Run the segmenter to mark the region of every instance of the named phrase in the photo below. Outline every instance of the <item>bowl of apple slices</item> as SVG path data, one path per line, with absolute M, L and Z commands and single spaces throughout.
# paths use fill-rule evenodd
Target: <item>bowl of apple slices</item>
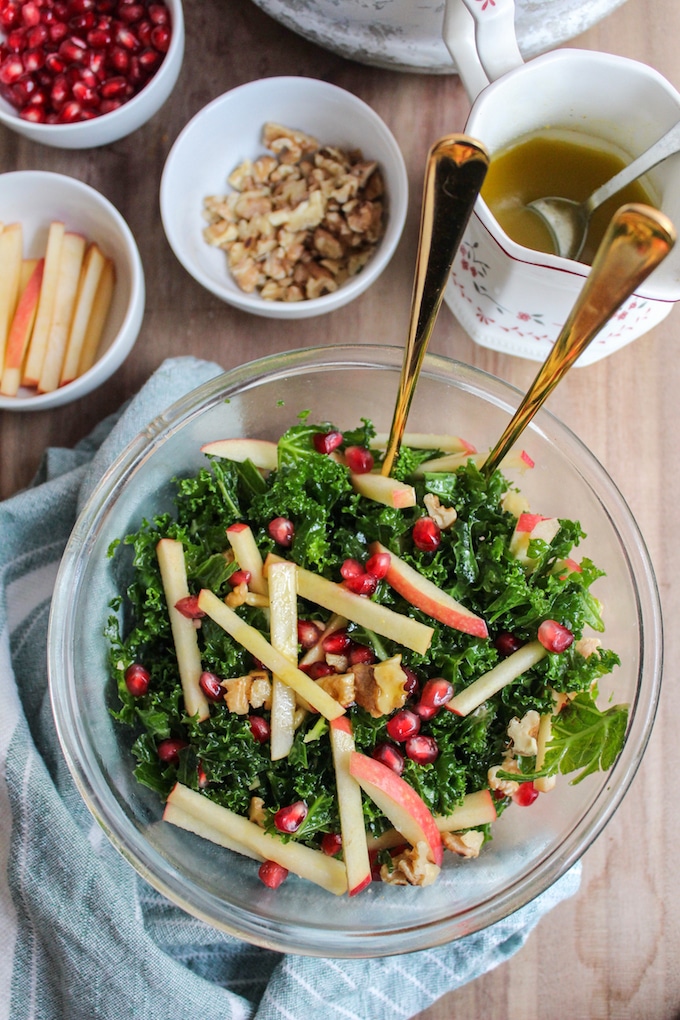
M 66 404 L 96 389 L 122 364 L 135 342 L 142 322 L 145 296 L 144 273 L 137 245 L 128 225 L 110 201 L 86 183 L 66 175 L 42 171 L 20 171 L 0 175 L 0 264 L 3 268 L 0 284 L 0 409 L 16 411 L 41 410 Z
M 336 957 L 379 956 L 422 949 L 463 937 L 504 918 L 549 888 L 574 865 L 611 818 L 633 779 L 652 727 L 661 681 L 662 637 L 658 594 L 649 556 L 630 510 L 603 467 L 565 426 L 544 410 L 488 481 L 479 468 L 522 396 L 503 381 L 443 357 L 426 357 L 401 451 L 390 476 L 380 471 L 403 357 L 399 347 L 353 345 L 293 351 L 255 361 L 215 378 L 171 407 L 125 450 L 93 493 L 76 524 L 60 568 L 51 611 L 48 660 L 53 711 L 64 754 L 86 804 L 125 858 L 171 902 L 234 936 L 283 951 Z

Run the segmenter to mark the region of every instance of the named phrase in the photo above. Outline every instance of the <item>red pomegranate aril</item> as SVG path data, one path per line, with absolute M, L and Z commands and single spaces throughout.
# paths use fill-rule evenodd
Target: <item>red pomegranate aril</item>
M 350 665 L 355 665 L 363 663 L 372 664 L 377 660 L 373 649 L 365 645 L 353 643 L 349 650 L 348 657 Z
M 68 4 L 66 5 L 71 15 L 82 14 L 93 10 L 97 5 L 95 0 L 69 0 Z
M 21 77 L 10 89 L 11 97 L 16 106 L 22 108 L 29 104 L 38 87 L 35 80 L 31 77 Z
M 139 40 L 143 47 L 151 47 L 151 33 L 153 26 L 151 21 L 146 18 L 144 18 L 138 22 L 135 29 Z
M 175 604 L 175 609 L 184 616 L 190 619 L 200 619 L 205 616 L 205 612 L 198 606 L 198 597 L 195 595 L 188 595 L 178 600 Z M 75 95 L 77 82 L 74 86 L 74 97 Z
M 130 694 L 134 697 L 142 697 L 147 693 L 150 685 L 150 673 L 139 663 L 133 663 L 125 669 L 124 678 L 126 686 Z
M 520 806 L 526 807 L 531 805 L 538 798 L 539 792 L 536 788 L 533 782 L 521 782 L 519 788 L 512 796 L 513 802 Z
M 76 16 L 69 19 L 68 26 L 71 31 L 83 33 L 94 27 L 96 23 L 95 15 L 91 12 L 87 12 Z
M 72 36 L 63 40 L 59 45 L 58 52 L 67 62 L 74 63 L 84 63 L 87 55 L 87 46 L 85 42 L 77 37 Z
M 365 571 L 378 579 L 384 578 L 389 570 L 391 559 L 389 552 L 380 552 L 370 556 L 366 563 Z
M 371 755 L 375 760 L 379 761 L 398 775 L 402 775 L 405 765 L 404 756 L 398 748 L 391 744 L 384 742 L 376 745 L 372 750 Z
M 146 75 L 152 74 L 160 64 L 162 59 L 161 55 L 155 50 L 151 48 L 145 48 L 139 55 L 137 59 L 142 70 Z
M 180 738 L 167 738 L 160 741 L 157 747 L 157 754 L 160 760 L 166 764 L 179 764 L 179 754 L 182 749 L 188 746 L 187 741 Z
M 419 716 L 415 713 L 407 709 L 402 709 L 389 719 L 386 725 L 386 729 L 390 738 L 400 743 L 419 732 L 421 721 Z
M 19 114 L 20 118 L 33 123 L 46 123 L 46 115 L 44 109 L 41 105 L 30 104 L 20 109 Z
M 340 446 L 343 441 L 343 434 L 335 429 L 325 433 L 319 432 L 314 434 L 313 439 L 313 444 L 317 452 L 321 454 L 329 454 Z
M 9 3 L 4 6 L 0 12 L 0 26 L 5 30 L 9 30 L 21 22 L 21 10 L 18 4 Z
M 78 121 L 82 112 L 82 108 L 80 104 L 72 100 L 64 104 L 64 105 L 59 113 L 58 118 L 60 123 L 74 123 Z
M 140 43 L 136 35 L 122 23 L 114 21 L 113 26 L 114 40 L 131 53 L 136 52 L 140 47 Z
M 340 833 L 329 832 L 324 834 L 321 840 L 320 847 L 323 853 L 330 857 L 334 856 L 342 850 L 342 837 Z
M 345 460 L 350 471 L 355 474 L 367 473 L 371 471 L 374 465 L 374 459 L 369 450 L 363 447 L 355 446 L 346 447 L 345 454 Z
M 405 750 L 408 757 L 417 764 L 429 764 L 435 761 L 439 753 L 438 745 L 433 737 L 422 734 L 418 734 L 407 739 L 405 743 Z
M 300 669 L 308 675 L 311 679 L 316 680 L 326 676 L 334 675 L 335 671 L 334 668 L 324 661 L 319 661 L 304 665 L 300 665 Z
M 24 52 L 23 59 L 24 69 L 27 74 L 32 74 L 42 68 L 45 62 L 45 52 L 40 48 L 35 48 Z
M 263 744 L 269 740 L 271 732 L 269 723 L 263 716 L 251 715 L 249 718 L 249 723 L 252 735 L 258 743 Z
M 439 708 L 419 702 L 414 705 L 412 710 L 420 717 L 422 721 L 428 721 L 435 717 L 439 713 Z
M 268 524 L 268 532 L 271 538 L 279 545 L 284 548 L 290 548 L 292 544 L 294 536 L 294 525 L 288 518 L 282 517 L 276 517 Z
M 0 66 L 0 83 L 8 85 L 13 84 L 21 77 L 24 72 L 23 62 L 20 57 L 14 56 L 9 56 Z
M 153 47 L 163 54 L 167 53 L 170 45 L 171 37 L 171 33 L 169 27 L 165 25 L 155 25 L 151 32 L 150 41 Z
M 378 585 L 378 580 L 374 575 L 363 572 L 362 574 L 349 577 L 344 580 L 344 586 L 354 593 L 359 595 L 368 596 L 372 595 L 376 590 Z
M 549 652 L 556 653 L 560 653 L 564 651 L 573 643 L 574 637 L 573 633 L 566 627 L 554 620 L 545 620 L 539 625 L 537 636 L 539 641 Z
M 339 630 L 326 636 L 322 642 L 322 646 L 325 653 L 333 655 L 337 655 L 345 653 L 351 645 L 351 640 L 345 630 Z
M 266 860 L 260 866 L 258 870 L 258 876 L 265 886 L 272 889 L 277 889 L 289 875 L 288 869 L 276 862 L 271 860 Z
M 106 79 L 102 84 L 100 91 L 103 99 L 120 99 L 125 96 L 127 89 L 127 80 L 122 76 L 114 76 Z
M 55 79 L 50 93 L 50 97 L 53 108 L 58 112 L 71 95 L 71 89 L 65 75 L 58 75 Z
M 164 4 L 150 4 L 148 8 L 148 15 L 152 22 L 157 25 L 166 25 L 169 21 L 169 12 L 167 8 Z
M 356 559 L 352 558 L 348 558 L 342 562 L 340 569 L 340 575 L 346 580 L 352 577 L 362 576 L 365 572 L 363 565 Z
M 101 101 L 100 110 L 101 114 L 113 112 L 118 109 L 123 105 L 121 100 L 117 99 L 105 99 Z
M 307 650 L 315 645 L 321 636 L 322 630 L 320 626 L 315 621 L 302 620 L 298 620 L 297 627 L 298 642 L 304 650 Z
M 275 813 L 273 821 L 275 827 L 278 831 L 289 834 L 297 832 L 307 816 L 308 812 L 307 804 L 302 800 L 281 808 Z
M 27 47 L 27 34 L 25 28 L 19 28 L 10 32 L 7 36 L 5 44 L 9 52 L 14 53 L 22 53 Z
M 107 74 L 105 54 L 103 50 L 89 50 L 86 64 L 88 69 L 94 74 L 98 82 L 104 80 Z
M 493 643 L 500 654 L 507 657 L 517 651 L 522 645 L 522 641 L 510 632 L 504 631 L 497 635 Z
M 418 519 L 415 523 L 412 530 L 412 540 L 417 549 L 424 552 L 433 552 L 439 547 L 441 540 L 441 530 L 438 524 L 430 517 L 425 516 Z
M 61 43 L 68 36 L 68 27 L 66 23 L 55 19 L 48 27 L 49 39 L 54 45 Z
M 64 59 L 55 52 L 49 52 L 45 58 L 45 68 L 55 75 L 62 74 L 66 68 L 66 63 Z
M 129 70 L 130 64 L 130 55 L 127 50 L 120 46 L 113 46 L 109 49 L 108 56 L 108 66 L 123 74 Z
M 143 70 L 139 61 L 139 57 L 135 55 L 130 57 L 130 66 L 128 72 L 128 82 L 134 87 L 139 86 L 141 82 L 146 80 L 147 76 Z
M 209 780 L 207 775 L 200 761 L 197 766 L 197 781 L 199 789 L 205 789 L 209 784 Z
M 145 15 L 145 8 L 143 4 L 137 4 L 130 4 L 119 7 L 117 13 L 119 18 L 128 24 L 131 24 L 140 20 Z
M 38 24 L 29 31 L 26 36 L 27 48 L 32 49 L 42 46 L 45 44 L 48 38 L 48 31 L 44 24 Z
M 87 34 L 86 39 L 88 46 L 97 49 L 104 49 L 110 45 L 112 39 L 110 30 L 108 28 L 94 27 Z
M 405 673 L 406 677 L 403 687 L 409 697 L 414 697 L 419 692 L 420 686 L 419 680 L 415 672 L 410 667 L 402 665 L 402 671 Z
M 68 3 L 59 1 L 54 3 L 53 7 L 55 14 L 55 18 L 61 22 L 65 22 L 69 16 L 69 8 Z
M 214 702 L 222 700 L 225 692 L 220 679 L 215 673 L 208 671 L 203 671 L 199 677 L 199 686 L 204 695 L 210 700 Z
M 454 690 L 452 684 L 444 678 L 438 677 L 427 681 L 422 690 L 420 698 L 420 704 L 435 708 L 440 708 L 453 698 L 454 694 Z
M 229 584 L 233 587 L 243 584 L 249 585 L 252 578 L 252 575 L 250 571 L 242 569 L 237 569 L 228 579 Z
M 23 24 L 29 27 L 33 27 L 40 23 L 40 10 L 38 4 L 29 0 L 29 2 L 24 3 L 21 10 L 21 13 Z

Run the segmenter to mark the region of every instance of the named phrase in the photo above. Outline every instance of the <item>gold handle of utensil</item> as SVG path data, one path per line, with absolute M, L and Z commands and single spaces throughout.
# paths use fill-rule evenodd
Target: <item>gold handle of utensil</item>
M 625 301 L 669 253 L 675 243 L 676 231 L 671 221 L 660 211 L 644 205 L 630 204 L 620 208 L 614 216 L 599 247 L 590 272 L 571 312 L 553 347 L 511 420 L 483 465 L 482 473 L 488 478 L 498 466 L 553 389 L 606 323 Z
M 385 457 L 381 469 L 384 475 L 390 475 L 401 442 L 413 394 L 424 356 L 439 310 L 452 265 L 488 167 L 489 156 L 482 144 L 460 133 L 441 138 L 429 151 L 425 177 L 418 248 L 412 297 L 409 330 L 392 424 Z

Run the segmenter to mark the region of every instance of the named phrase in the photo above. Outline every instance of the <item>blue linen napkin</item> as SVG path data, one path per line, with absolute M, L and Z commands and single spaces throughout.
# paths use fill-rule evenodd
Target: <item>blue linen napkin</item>
M 0 504 L 0 1016 L 0 1020 L 130 1020 L 131 1016 L 152 1020 L 186 1016 L 209 1020 L 297 1020 L 321 1013 L 326 1020 L 392 1020 L 411 1017 L 444 995 L 508 959 L 519 949 L 544 914 L 579 888 L 580 869 L 578 865 L 546 892 L 503 922 L 443 947 L 385 959 L 338 961 L 281 954 L 249 945 L 188 916 L 141 880 L 114 848 L 84 806 L 65 765 L 55 734 L 47 690 L 46 635 L 51 592 L 60 558 L 79 509 L 106 467 L 147 422 L 179 397 L 221 371 L 220 366 L 188 357 L 165 361 L 136 397 L 73 449 L 48 449 L 32 487 Z

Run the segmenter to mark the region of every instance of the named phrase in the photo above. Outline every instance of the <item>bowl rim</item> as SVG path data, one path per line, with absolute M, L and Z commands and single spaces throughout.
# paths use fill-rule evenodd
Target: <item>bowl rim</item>
M 267 317 L 285 319 L 307 318 L 335 310 L 361 294 L 373 283 L 389 264 L 402 235 L 408 210 L 408 174 L 403 153 L 394 135 L 384 119 L 365 101 L 347 89 L 324 80 L 306 75 L 271 75 L 245 82 L 217 96 L 195 113 L 182 129 L 171 146 L 162 171 L 159 192 L 161 219 L 167 240 L 176 258 L 193 279 L 219 299 L 241 310 Z M 259 295 L 228 289 L 214 280 L 189 257 L 182 239 L 175 228 L 173 212 L 176 206 L 171 189 L 171 179 L 180 154 L 198 125 L 204 118 L 222 107 L 235 102 L 246 93 L 269 87 L 279 88 L 300 83 L 324 93 L 340 97 L 367 116 L 376 126 L 390 151 L 403 199 L 395 207 L 391 194 L 386 230 L 373 255 L 361 272 L 348 280 L 333 293 L 300 302 L 268 302 Z
M 109 346 L 87 371 L 67 385 L 48 393 L 11 397 L 0 395 L 0 411 L 39 411 L 64 405 L 84 396 L 104 383 L 122 363 L 128 355 L 137 340 L 143 319 L 145 302 L 145 275 L 140 253 L 131 229 L 118 209 L 104 194 L 85 182 L 70 175 L 46 170 L 32 169 L 12 171 L 0 174 L 0 184 L 7 179 L 26 181 L 28 185 L 42 186 L 46 188 L 46 194 L 50 194 L 50 186 L 57 182 L 86 198 L 104 212 L 121 236 L 129 259 L 131 284 L 125 315 L 118 331 Z
M 54 592 L 69 592 L 69 598 L 52 598 L 48 638 L 49 691 L 56 729 L 67 765 L 84 802 L 116 848 L 149 883 L 173 903 L 212 926 L 263 947 L 303 955 L 343 958 L 380 957 L 431 948 L 479 931 L 509 916 L 546 890 L 577 863 L 614 814 L 630 786 L 646 749 L 657 709 L 663 665 L 663 633 L 660 598 L 649 554 L 637 523 L 618 488 L 602 465 L 573 432 L 549 411 L 542 409 L 528 428 L 548 438 L 556 432 L 579 461 L 585 483 L 597 476 L 599 503 L 606 503 L 608 519 L 620 537 L 609 510 L 615 508 L 622 516 L 625 543 L 621 543 L 628 570 L 639 581 L 634 587 L 641 641 L 636 693 L 625 744 L 597 795 L 557 847 L 541 852 L 532 866 L 501 891 L 471 907 L 439 919 L 418 922 L 388 931 L 321 931 L 288 920 L 285 927 L 266 918 L 252 916 L 237 906 L 225 904 L 206 890 L 185 882 L 180 874 L 124 815 L 110 788 L 94 790 L 91 769 L 95 759 L 81 737 L 77 697 L 68 684 L 58 684 L 57 677 L 68 677 L 68 629 L 79 573 L 79 558 L 87 557 L 87 544 L 105 514 L 107 498 L 116 496 L 140 464 L 151 456 L 182 424 L 189 424 L 207 408 L 241 390 L 307 370 L 310 357 L 321 359 L 313 366 L 318 373 L 334 366 L 400 371 L 403 349 L 384 345 L 354 344 L 301 349 L 263 357 L 215 377 L 176 401 L 132 440 L 102 476 L 78 518 L 61 561 Z M 455 372 L 458 384 L 491 392 L 494 403 L 512 413 L 523 395 L 520 390 L 488 373 L 440 355 L 425 355 L 422 373 L 435 376 Z

